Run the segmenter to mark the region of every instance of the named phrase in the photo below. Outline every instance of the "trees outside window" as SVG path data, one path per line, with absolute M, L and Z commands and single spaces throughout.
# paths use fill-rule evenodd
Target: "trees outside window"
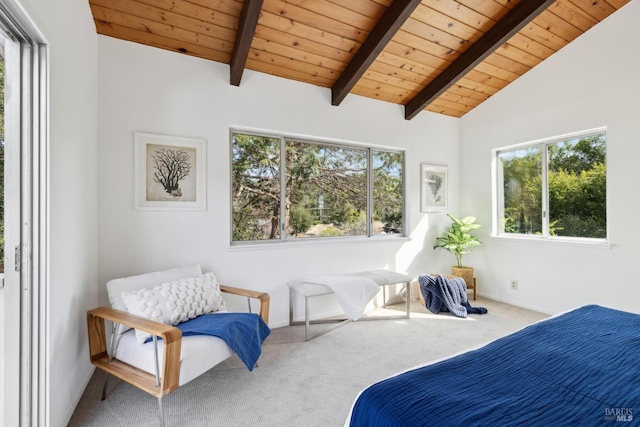
M 374 187 L 373 190 L 373 215 L 374 225 L 373 234 L 398 233 L 403 233 L 404 212 L 403 197 L 404 169 L 402 153 L 379 151 L 374 150 L 372 154 L 373 160 Z
M 366 211 L 367 207 L 367 161 L 368 151 L 364 149 L 289 140 L 285 140 L 287 177 L 286 181 L 286 213 L 293 208 L 302 208 L 311 213 L 314 218 L 314 229 L 309 228 L 300 233 L 292 233 L 289 215 L 285 216 L 285 228 L 288 238 L 313 237 L 327 237 L 326 232 L 332 235 L 352 236 L 367 235 Z
M 501 208 L 503 209 L 501 217 L 503 228 L 502 232 L 521 234 L 540 234 L 542 230 L 542 202 L 541 198 L 542 192 L 542 145 L 502 152 L 498 156 L 503 178 L 501 187 L 503 200 Z
M 232 241 L 248 241 L 280 238 L 280 139 L 242 134 L 232 134 Z
M 296 140 L 283 137 L 259 136 L 232 132 L 232 240 L 236 242 L 270 240 L 287 240 L 345 236 L 366 236 L 382 234 L 403 235 L 403 153 L 359 147 Z
M 497 151 L 497 192 L 498 234 L 520 234 L 555 237 L 606 239 L 606 133 L 603 129 L 564 137 L 552 139 L 512 149 L 508 148 Z

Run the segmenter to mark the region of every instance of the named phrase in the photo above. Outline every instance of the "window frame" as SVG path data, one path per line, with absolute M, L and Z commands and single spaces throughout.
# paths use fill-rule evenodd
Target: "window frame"
M 549 231 L 549 217 L 548 156 L 548 146 L 565 141 L 600 134 L 605 134 L 605 151 L 607 142 L 607 126 L 550 137 L 493 149 L 492 156 L 492 237 L 503 239 L 523 240 L 585 244 L 609 244 L 609 223 L 607 218 L 606 231 L 606 238 L 562 236 L 552 236 Z M 499 157 L 502 153 L 511 152 L 534 147 L 541 146 L 541 186 L 542 231 L 540 235 L 532 234 L 508 233 L 501 231 L 501 215 L 504 211 L 504 206 L 499 205 L 504 202 L 501 188 L 504 184 L 500 176 L 499 169 L 500 162 Z M 607 192 L 605 187 L 605 202 L 608 212 L 608 201 Z M 606 169 L 606 177 L 608 183 L 608 169 Z M 605 168 L 607 163 L 607 158 L 605 153 Z
M 317 137 L 304 136 L 287 133 L 272 132 L 232 126 L 229 130 L 229 186 L 228 190 L 230 204 L 229 241 L 231 246 L 248 246 L 275 245 L 285 244 L 289 245 L 353 241 L 388 241 L 398 239 L 407 238 L 408 214 L 406 156 L 407 150 L 402 148 L 368 144 Z M 287 140 L 300 143 L 330 146 L 349 149 L 366 150 L 367 166 L 367 196 L 367 205 L 366 209 L 367 221 L 367 231 L 365 235 L 334 236 L 328 237 L 317 237 L 306 239 L 288 239 L 284 231 L 286 208 L 284 203 L 280 203 L 280 237 L 275 239 L 233 241 L 233 228 L 234 224 L 233 207 L 234 200 L 233 193 L 233 134 L 242 134 L 260 137 L 280 139 L 280 163 L 281 171 L 285 169 L 286 150 Z M 402 154 L 402 233 L 382 234 L 377 235 L 373 234 L 374 195 L 373 194 L 374 177 L 373 170 L 373 151 L 379 151 Z M 284 200 L 284 193 L 286 189 L 286 173 L 280 173 L 280 201 Z

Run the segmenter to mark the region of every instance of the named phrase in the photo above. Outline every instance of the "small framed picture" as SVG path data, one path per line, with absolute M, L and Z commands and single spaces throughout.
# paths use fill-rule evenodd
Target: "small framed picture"
M 135 133 L 135 209 L 140 210 L 191 210 L 202 211 L 206 210 L 206 140 L 144 133 Z
M 447 211 L 448 207 L 448 168 L 444 166 L 421 164 L 421 212 Z

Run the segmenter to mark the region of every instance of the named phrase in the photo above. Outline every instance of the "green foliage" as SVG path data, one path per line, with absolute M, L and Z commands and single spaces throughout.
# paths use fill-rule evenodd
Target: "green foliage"
M 367 158 L 365 150 L 353 148 L 306 143 L 288 140 L 286 144 L 286 163 L 287 169 L 286 192 L 291 204 L 304 207 L 314 214 L 314 221 L 318 223 L 333 224 L 345 234 L 353 234 L 352 231 L 357 229 L 351 226 L 358 220 L 360 213 L 366 211 L 367 198 L 366 166 Z M 289 213 L 288 222 L 291 228 L 291 217 Z
M 289 224 L 295 234 L 295 235 L 306 232 L 311 226 L 313 223 L 313 218 L 311 213 L 306 209 L 302 207 L 295 207 L 291 209 L 290 216 Z
M 548 172 L 547 179 L 549 203 L 549 235 L 579 237 L 606 238 L 606 199 L 605 134 L 598 134 L 575 140 L 568 140 L 548 145 Z M 539 146 L 501 157 L 503 169 L 504 221 L 504 231 L 508 233 L 533 234 L 542 234 L 542 188 L 541 153 Z
M 354 215 L 350 216 L 347 222 L 343 223 L 339 228 L 345 235 L 363 235 L 367 233 L 366 220 L 366 214 L 363 210 L 359 212 L 354 212 Z
M 345 202 L 341 204 L 332 203 L 332 207 L 329 211 L 328 215 L 324 216 L 324 222 L 332 223 L 338 226 L 342 226 L 347 224 L 351 224 L 357 221 L 360 214 L 360 210 L 358 209 L 349 202 Z
M 606 155 L 605 144 L 606 139 L 604 134 L 599 134 L 579 139 L 577 142 L 571 141 L 566 141 L 548 145 L 549 159 L 549 170 L 554 172 L 562 170 L 568 173 L 572 173 L 579 174 L 583 171 L 587 171 L 597 164 L 605 164 Z
M 552 236 L 556 236 L 558 232 L 564 230 L 564 227 L 557 225 L 559 221 L 560 220 L 554 220 L 549 223 L 549 234 Z
M 233 241 L 244 241 L 257 240 L 261 239 L 264 234 L 270 232 L 267 228 L 267 222 L 257 221 L 252 214 L 253 210 L 251 209 L 247 209 L 242 211 L 233 213 L 233 224 L 232 235 Z
M 234 134 L 232 156 L 233 161 L 232 174 L 233 216 L 233 241 L 271 239 L 279 238 L 280 192 L 279 164 L 280 160 L 280 139 L 238 134 Z
M 604 164 L 598 163 L 588 170 L 583 170 L 579 173 L 562 171 L 550 173 L 549 178 L 551 219 L 557 219 L 564 230 L 559 235 L 578 237 L 597 237 L 602 238 L 606 237 L 606 169 Z M 583 225 L 579 225 L 582 221 Z
M 503 188 L 505 212 L 505 231 L 524 234 L 532 234 L 541 232 L 542 219 L 541 198 L 542 191 L 541 168 L 541 151 L 538 146 L 524 150 L 518 151 L 516 156 L 509 158 L 503 158 Z
M 388 152 L 374 151 L 374 181 L 373 196 L 374 200 L 373 209 L 373 217 L 374 221 L 381 221 L 386 232 L 390 232 L 401 233 L 403 222 L 403 190 L 402 169 L 403 161 L 402 154 Z
M 599 237 L 603 238 L 606 237 L 606 226 L 603 226 L 598 219 L 593 217 L 583 218 L 576 215 L 571 215 L 571 214 L 563 217 L 559 223 L 563 225 L 562 229 L 563 231 L 562 235 L 577 237 Z
M 445 249 L 454 254 L 458 267 L 463 267 L 462 260 L 462 255 L 470 253 L 469 248 L 478 246 L 482 243 L 476 237 L 470 234 L 470 231 L 481 227 L 481 225 L 475 223 L 476 218 L 469 216 L 459 219 L 456 218 L 450 214 L 446 214 L 452 219 L 452 224 L 443 237 L 437 237 L 434 249 L 439 248 Z
M 343 236 L 344 232 L 337 228 L 333 226 L 330 226 L 321 231 L 319 235 L 321 237 L 330 237 Z
M 285 146 L 285 159 L 280 158 L 280 138 L 261 137 L 234 133 L 232 148 L 233 240 L 259 240 L 280 238 L 281 204 L 284 204 L 284 222 L 287 230 L 295 235 L 306 231 L 311 224 L 301 223 L 299 213 L 294 214 L 293 207 L 304 208 L 312 217 L 312 224 L 332 224 L 344 234 L 353 235 L 366 234 L 367 192 L 368 180 L 367 171 L 368 153 L 365 149 L 286 140 Z M 374 151 L 374 188 L 373 216 L 390 229 L 401 230 L 403 202 L 402 173 L 403 158 L 401 153 Z M 281 182 L 284 183 L 284 200 L 281 200 Z

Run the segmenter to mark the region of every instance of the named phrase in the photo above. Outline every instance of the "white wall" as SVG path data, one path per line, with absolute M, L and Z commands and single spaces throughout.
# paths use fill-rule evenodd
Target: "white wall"
M 288 323 L 288 280 L 308 274 L 331 272 L 346 272 L 377 268 L 389 268 L 415 275 L 435 267 L 421 251 L 425 245 L 431 254 L 436 230 L 427 226 L 429 220 L 442 225 L 443 215 L 427 215 L 419 213 L 419 166 L 421 162 L 449 165 L 451 174 L 452 207 L 456 208 L 458 180 L 458 120 L 425 112 L 411 121 L 404 121 L 402 107 L 351 95 L 338 107 L 330 106 L 330 90 L 246 70 L 240 88 L 229 85 L 229 66 L 100 36 L 99 41 L 99 281 L 101 302 L 107 303 L 105 284 L 109 279 L 197 262 L 216 273 L 222 283 L 270 292 L 272 300 L 270 326 L 281 326 Z M 230 248 L 230 184 L 229 129 L 231 125 L 408 149 L 407 158 L 410 204 L 411 241 L 331 243 L 293 246 L 283 245 L 260 249 Z M 204 212 L 147 212 L 134 210 L 134 131 L 203 138 L 207 140 L 208 158 L 208 210 Z M 327 301 L 327 305 L 316 312 L 336 309 Z
M 49 297 L 49 331 L 41 331 L 49 336 L 48 384 L 50 393 L 49 418 L 51 426 L 65 426 L 92 373 L 92 366 L 89 362 L 86 326 L 86 310 L 97 306 L 97 64 L 97 36 L 87 1 L 71 0 L 22 0 L 23 5 L 49 43 L 50 51 L 50 264 Z
M 481 233 L 484 244 L 468 257 L 468 263 L 477 267 L 479 292 L 485 296 L 553 313 L 583 304 L 595 303 L 640 313 L 640 289 L 633 275 L 640 251 L 637 243 L 640 239 L 640 229 L 634 226 L 635 216 L 640 209 L 636 188 L 639 181 L 637 172 L 640 147 L 637 142 L 640 89 L 640 52 L 632 47 L 640 43 L 637 18 L 640 14 L 640 2 L 632 2 L 461 119 L 461 204 L 466 214 L 475 214 L 485 226 Z M 609 247 L 509 241 L 489 237 L 491 220 L 491 149 L 607 125 L 607 208 Z M 519 280 L 519 290 L 513 292 L 509 287 L 510 278 Z

